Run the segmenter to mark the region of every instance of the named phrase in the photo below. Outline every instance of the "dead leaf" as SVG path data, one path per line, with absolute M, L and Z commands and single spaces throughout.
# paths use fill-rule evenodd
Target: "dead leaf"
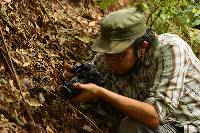
M 41 53 L 38 53 L 38 58 L 40 59 L 44 58 L 43 57 Z
M 97 15 L 97 12 L 95 10 L 90 12 L 92 13 L 90 14 L 91 18 L 95 19 Z
M 39 93 L 39 99 L 41 103 L 44 103 L 45 101 L 44 95 L 41 93 Z
M 88 25 L 88 21 L 86 20 L 82 20 L 82 23 Z
M 38 107 L 43 106 L 38 99 L 34 98 L 28 98 L 30 99 L 26 99 L 26 101 L 30 106 L 34 107 Z
M 92 132 L 94 131 L 90 125 L 84 125 L 83 128 L 85 131 Z
M 3 71 L 5 71 L 5 69 L 4 65 L 1 64 L 0 68 L 0 72 Z
M 47 133 L 54 133 L 54 132 L 49 125 L 47 125 L 46 130 Z
M 92 28 L 88 28 L 88 33 L 91 33 L 93 31 Z
M 55 67 L 56 62 L 53 60 L 51 60 L 51 64 L 54 69 Z
M 6 25 L 6 30 L 9 34 L 9 30 L 10 31 L 8 27 Z
M 0 132 L 3 133 L 8 133 L 8 132 L 5 127 L 1 127 Z
M 16 87 L 15 87 L 13 82 L 15 82 L 13 80 L 9 80 L 9 83 L 11 87 L 11 89 L 13 92 L 16 91 Z
M 3 0 L 5 3 L 10 4 L 11 2 L 11 0 Z
M 97 19 L 98 21 L 102 20 L 102 18 L 100 14 L 97 15 Z
M 21 101 L 22 99 L 22 97 L 18 90 L 16 90 L 15 97 L 16 97 L 16 101 Z M 28 99 L 30 95 L 29 92 L 22 92 L 22 94 L 25 99 L 26 100 L 30 100 Z
M 27 51 L 26 51 L 23 49 L 16 49 L 16 52 L 19 54 L 23 55 L 27 55 L 28 54 Z
M 21 66 L 25 67 L 30 66 L 31 62 L 32 61 L 30 61 L 23 63 L 23 65 Z
M 18 59 L 14 58 L 11 59 L 17 64 L 21 65 L 21 63 Z
M 93 21 L 89 22 L 88 26 L 93 27 L 96 25 L 96 21 Z

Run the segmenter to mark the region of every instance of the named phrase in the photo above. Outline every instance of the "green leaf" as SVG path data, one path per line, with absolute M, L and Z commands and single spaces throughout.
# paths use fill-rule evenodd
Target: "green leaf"
M 199 14 L 200 14 L 200 9 L 196 12 Z
M 76 36 L 74 37 L 85 43 L 89 43 L 91 40 L 91 38 L 85 37 L 80 37 Z
M 102 116 L 104 117 L 108 115 L 104 110 L 98 110 L 97 113 Z
M 195 26 L 200 25 L 200 20 L 196 20 L 196 21 L 192 23 L 192 26 Z
M 3 79 L 4 78 L 0 78 L 0 84 L 3 85 L 7 85 L 8 84 L 7 80 Z
M 199 17 L 200 13 L 196 12 L 195 14 L 194 12 L 194 17 Z
M 28 98 L 30 99 L 26 99 L 26 102 L 31 106 L 36 107 L 43 106 L 39 100 L 35 98 Z
M 192 8 L 192 12 L 195 13 L 197 12 L 197 9 L 196 8 Z

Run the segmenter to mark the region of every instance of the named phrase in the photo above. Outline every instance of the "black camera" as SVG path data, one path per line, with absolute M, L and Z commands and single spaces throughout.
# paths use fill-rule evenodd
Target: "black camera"
M 94 65 L 83 63 L 82 64 L 78 63 L 72 67 L 72 73 L 74 73 L 74 77 L 70 80 L 69 81 L 65 81 L 62 87 L 61 86 L 61 90 L 63 94 L 66 99 L 71 99 L 77 96 L 81 93 L 81 90 L 75 89 L 73 86 L 74 83 L 82 83 L 84 84 L 89 83 L 93 83 L 99 86 L 103 86 L 105 81 L 104 80 L 102 77 L 102 76 L 98 70 L 94 67 Z

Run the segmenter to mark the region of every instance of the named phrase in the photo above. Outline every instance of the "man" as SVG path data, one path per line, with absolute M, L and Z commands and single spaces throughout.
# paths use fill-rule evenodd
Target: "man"
M 121 122 L 119 129 L 119 133 L 152 133 L 156 132 L 161 133 L 195 133 L 200 132 L 200 62 L 194 54 L 191 49 L 185 41 L 176 35 L 167 33 L 166 34 L 158 35 L 150 29 L 145 29 L 145 19 L 143 15 L 135 9 L 131 8 L 113 12 L 107 15 L 103 20 L 101 24 L 101 34 L 92 47 L 93 50 L 99 52 L 93 60 L 94 65 L 105 75 L 108 75 L 108 83 L 104 88 L 91 83 L 85 84 L 76 83 L 73 87 L 84 91 L 74 100 L 83 101 L 96 97 L 103 99 L 123 112 L 127 114 L 128 117 Z M 64 73 L 68 77 L 73 75 L 67 71 Z M 65 68 L 70 68 L 68 64 Z

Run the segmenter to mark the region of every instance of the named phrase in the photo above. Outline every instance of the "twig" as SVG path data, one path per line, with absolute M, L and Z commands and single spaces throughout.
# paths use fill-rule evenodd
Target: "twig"
M 45 8 L 42 4 L 40 0 L 37 0 L 39 3 L 41 7 L 43 12 L 45 13 L 53 27 L 57 35 L 58 32 L 57 32 L 55 24 L 53 22 L 47 12 Z
M 73 109 L 83 116 L 84 116 L 87 121 L 95 128 L 97 128 L 95 129 L 99 132 L 97 133 L 102 133 L 104 132 L 100 130 L 97 125 L 84 114 L 79 110 L 73 106 L 73 105 L 68 102 L 66 103 Z
M 150 26 L 151 29 L 153 25 L 156 20 L 160 15 L 162 11 L 160 10 L 157 15 L 156 17 L 152 22 Z
M 14 73 L 11 68 L 9 64 L 8 66 L 9 63 L 7 59 L 7 56 L 3 49 L 0 47 L 0 58 L 3 63 L 4 64 L 8 67 L 5 67 L 6 70 L 10 75 L 11 76 L 15 75 L 14 74 Z M 13 78 L 13 77 L 12 77 L 12 78 Z
M 163 2 L 162 0 L 161 3 L 150 13 L 148 18 L 147 19 L 146 23 L 148 23 L 149 20 L 152 16 L 159 8 L 162 4 Z
M 5 52 L 1 46 L 0 49 L 0 59 L 5 63 L 3 64 L 8 64 L 8 60 L 7 62 L 6 58 L 7 60 L 7 56 Z M 14 65 L 15 65 L 20 68 L 24 73 L 25 71 L 22 65 L 21 65 L 16 62 L 15 62 L 14 58 L 11 57 L 11 59 Z M 8 72 L 12 77 L 13 73 L 14 72 L 9 71 L 12 69 L 10 68 L 6 68 Z M 9 67 L 9 66 L 8 65 L 8 67 Z
M 146 21 L 146 25 L 148 23 L 150 18 L 151 18 L 153 14 L 158 8 L 155 8 L 149 15 Z
M 7 62 L 9 63 L 7 64 L 11 70 L 10 71 L 12 72 L 12 76 L 14 80 L 16 83 L 16 87 L 20 92 L 20 94 L 22 98 L 22 102 L 25 108 L 30 119 L 30 121 L 34 123 L 34 121 L 29 109 L 27 105 L 24 97 L 22 93 L 21 86 L 20 88 L 18 77 L 15 71 L 11 58 L 7 48 L 3 34 L 2 29 L 1 30 L 2 26 L 0 29 L 1 35 L 3 42 L 3 46 L 4 44 L 5 51 L 8 57 L 6 58 L 8 58 Z

